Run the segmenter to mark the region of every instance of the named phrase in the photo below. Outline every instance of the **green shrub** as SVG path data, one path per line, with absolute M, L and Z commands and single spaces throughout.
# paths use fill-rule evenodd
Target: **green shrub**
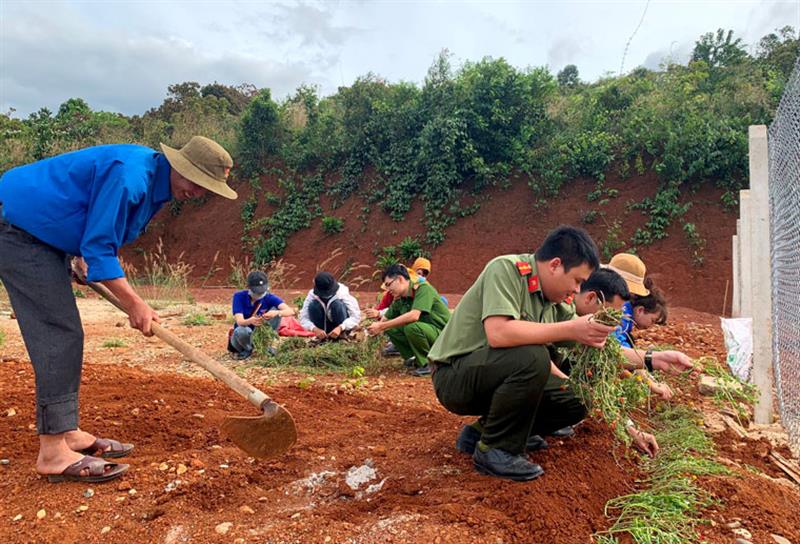
M 211 325 L 211 319 L 206 314 L 198 313 L 194 313 L 189 315 L 184 318 L 183 323 L 186 326 L 206 326 Z
M 325 233 L 330 234 L 335 234 L 343 231 L 344 227 L 344 220 L 340 218 L 336 217 L 327 216 L 322 218 L 322 228 Z

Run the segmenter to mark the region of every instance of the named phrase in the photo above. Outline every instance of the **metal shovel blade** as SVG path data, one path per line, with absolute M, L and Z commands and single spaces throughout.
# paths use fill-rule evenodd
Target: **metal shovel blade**
M 290 449 L 297 439 L 297 431 L 295 423 L 290 413 L 280 405 L 271 402 L 264 406 L 264 415 L 251 417 L 243 416 L 226 416 L 222 423 L 221 429 L 224 434 L 241 449 L 251 456 L 256 458 L 265 459 L 281 455 Z

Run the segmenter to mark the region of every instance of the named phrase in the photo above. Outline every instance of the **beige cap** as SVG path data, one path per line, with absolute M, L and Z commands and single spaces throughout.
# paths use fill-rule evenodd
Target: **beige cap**
M 227 178 L 233 163 L 231 156 L 222 146 L 210 139 L 200 136 L 195 136 L 179 150 L 170 147 L 162 143 L 160 145 L 171 167 L 188 180 L 228 199 L 234 199 L 238 197 L 237 193 L 227 185 Z
M 641 259 L 634 255 L 625 253 L 621 253 L 613 256 L 610 262 L 605 267 L 618 273 L 626 282 L 631 293 L 640 296 L 647 296 L 651 292 L 644 286 L 644 281 L 646 273 L 646 267 Z

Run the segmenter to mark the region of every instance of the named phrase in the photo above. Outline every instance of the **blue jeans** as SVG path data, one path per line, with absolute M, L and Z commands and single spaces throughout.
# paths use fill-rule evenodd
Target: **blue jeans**
M 236 353 L 249 353 L 253 351 L 252 337 L 254 329 L 249 326 L 240 326 L 236 325 L 234 329 L 233 334 L 230 339 L 231 346 Z M 280 324 L 281 316 L 276 316 L 267 322 L 276 332 Z

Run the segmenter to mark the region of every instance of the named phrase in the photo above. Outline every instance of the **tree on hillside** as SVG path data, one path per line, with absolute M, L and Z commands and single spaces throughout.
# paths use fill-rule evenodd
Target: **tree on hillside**
M 251 99 L 256 95 L 258 91 L 255 85 L 246 83 L 236 86 L 232 86 L 224 85 L 215 81 L 214 83 L 203 86 L 199 91 L 201 97 L 213 96 L 218 98 L 227 102 L 227 109 L 230 114 L 235 115 L 240 115 Z
M 260 173 L 268 158 L 276 153 L 280 146 L 281 140 L 281 129 L 277 104 L 271 99 L 271 90 L 263 89 L 248 105 L 241 118 L 239 133 L 239 150 L 242 169 L 245 176 L 252 176 Z
M 580 83 L 578 68 L 573 64 L 568 64 L 557 74 L 557 79 L 559 87 L 571 89 L 577 87 Z
M 775 69 L 782 75 L 784 79 L 788 79 L 791 74 L 800 55 L 800 37 L 796 34 L 795 29 L 791 26 L 785 26 L 776 32 L 771 33 L 763 37 L 759 42 L 757 49 L 757 57 L 761 63 L 769 69 Z
M 740 38 L 733 39 L 733 30 L 724 31 L 726 30 L 719 28 L 716 33 L 705 33 L 696 43 L 692 55 L 691 61 L 704 61 L 712 69 L 727 67 L 737 64 L 748 57 Z

